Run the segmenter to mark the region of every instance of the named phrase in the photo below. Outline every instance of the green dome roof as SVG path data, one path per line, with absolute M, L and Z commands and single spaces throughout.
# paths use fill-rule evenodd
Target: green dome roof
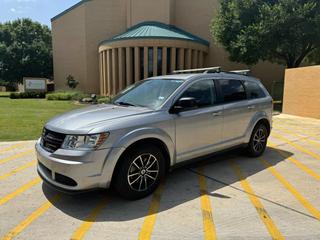
M 115 36 L 110 39 L 103 41 L 100 45 L 105 43 L 122 40 L 137 39 L 172 39 L 190 41 L 197 42 L 204 45 L 208 46 L 209 42 L 203 39 L 185 31 L 172 25 L 168 25 L 163 23 L 157 22 L 143 22 L 130 28 L 125 32 L 121 34 Z

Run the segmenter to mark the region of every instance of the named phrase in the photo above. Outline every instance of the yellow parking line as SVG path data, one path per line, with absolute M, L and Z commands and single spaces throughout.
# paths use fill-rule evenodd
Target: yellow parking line
M 79 228 L 74 232 L 71 238 L 73 240 L 78 240 L 82 239 L 91 227 L 92 225 L 95 221 L 97 217 L 103 210 L 106 207 L 108 198 L 104 198 L 92 211 L 88 216 L 83 222 Z
M 320 181 L 320 175 L 315 172 L 306 166 L 298 160 L 292 157 L 285 154 L 281 151 L 278 149 L 277 149 L 275 145 L 269 142 L 268 145 L 273 148 L 273 150 L 277 152 L 277 153 L 285 158 L 294 164 L 303 171 L 305 172 L 312 177 L 317 180 Z
M 289 127 L 297 129 L 301 130 L 299 131 L 304 131 L 309 132 L 309 130 L 319 130 L 319 127 L 313 126 L 308 127 L 307 129 L 301 126 L 306 124 L 304 123 L 293 123 L 293 124 L 280 121 L 281 122 L 277 121 L 274 121 L 275 125 L 280 125 Z M 318 136 L 317 134 L 316 136 Z
M 161 197 L 164 187 L 164 183 L 161 183 L 158 188 L 153 194 L 148 213 L 149 214 L 145 217 L 144 222 L 140 231 L 138 238 L 140 240 L 151 239 L 151 234 L 152 234 L 156 219 L 157 214 L 159 210 Z
M 217 239 L 216 234 L 215 225 L 213 220 L 212 209 L 209 196 L 208 197 L 207 190 L 207 186 L 205 177 L 203 175 L 199 174 L 198 176 L 199 180 L 200 194 L 200 200 L 203 223 L 204 239 L 208 240 L 209 239 Z M 203 169 L 199 167 L 199 173 L 203 173 Z
M 263 205 L 257 196 L 256 196 L 254 191 L 247 180 L 245 178 L 242 173 L 240 168 L 237 164 L 233 162 L 232 167 L 234 171 L 238 177 L 243 188 L 247 194 L 251 202 L 254 206 L 260 218 L 264 223 L 268 231 L 272 238 L 273 239 L 284 239 L 284 238 L 265 209 Z
M 5 174 L 1 175 L 0 176 L 0 180 L 3 180 L 9 177 L 14 174 L 19 172 L 25 169 L 35 165 L 37 161 L 35 160 L 32 161 L 26 164 L 11 171 Z
M 279 130 L 284 132 L 290 135 L 294 136 L 298 138 L 298 140 L 301 140 L 306 141 L 306 142 L 311 144 L 314 145 L 320 146 L 320 143 L 313 141 L 309 139 L 307 138 L 309 137 L 305 137 L 292 132 L 288 130 L 283 128 L 284 127 L 277 127 L 278 129 Z
M 41 179 L 38 177 L 36 177 L 36 178 L 27 183 L 13 192 L 9 194 L 4 197 L 0 198 L 0 206 L 4 204 L 17 196 L 21 194 L 30 188 L 34 186 L 39 183 L 40 183 Z
M 11 231 L 1 238 L 1 240 L 10 240 L 17 236 L 19 234 L 26 228 L 34 221 L 42 215 L 51 207 L 52 207 L 52 204 L 60 199 L 60 195 L 56 195 L 51 201 L 47 201 L 39 208 L 30 215 L 25 219 L 21 222 L 13 229 Z
M 280 123 L 281 127 L 288 127 L 292 129 L 292 127 L 296 128 L 293 130 L 297 131 L 296 130 L 303 133 L 313 137 L 316 138 L 320 138 L 320 131 L 319 133 L 313 132 L 308 131 L 308 130 L 296 127 L 291 125 L 281 124 Z M 275 126 L 276 129 L 279 126 Z
M 317 154 L 297 144 L 285 138 L 278 134 L 274 133 L 272 133 L 272 136 L 276 136 L 275 137 L 280 139 L 286 142 L 292 146 L 309 155 L 317 159 L 318 160 L 320 160 L 320 155 Z
M 22 157 L 31 153 L 35 150 L 32 149 L 30 150 L 29 150 L 19 153 L 15 155 L 11 156 L 1 159 L 0 160 L 0 164 L 5 163 L 9 161 L 13 160 L 17 158 Z
M 0 153 L 6 152 L 7 151 L 12 150 L 18 147 L 25 145 L 25 143 L 19 143 L 17 144 L 11 145 L 10 147 L 6 147 L 6 148 L 0 150 Z
M 267 168 L 277 179 L 280 183 L 282 183 L 285 188 L 305 207 L 313 216 L 319 220 L 320 220 L 320 211 L 313 206 L 296 188 L 292 185 L 273 167 L 265 160 L 260 158 L 259 159 Z

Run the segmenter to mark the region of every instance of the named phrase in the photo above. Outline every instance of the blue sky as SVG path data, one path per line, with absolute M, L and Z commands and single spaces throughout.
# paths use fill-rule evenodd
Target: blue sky
M 81 0 L 0 0 L 0 22 L 10 21 L 19 18 L 23 18 L 27 17 L 39 22 L 47 25 L 51 28 L 51 23 L 50 19 L 56 15 L 63 11 L 69 7 L 80 1 Z

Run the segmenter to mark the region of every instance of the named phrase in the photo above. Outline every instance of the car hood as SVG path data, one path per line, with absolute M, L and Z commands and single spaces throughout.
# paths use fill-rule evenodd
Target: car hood
M 46 124 L 46 128 L 55 131 L 66 133 L 76 133 L 80 134 L 89 132 L 91 130 L 95 127 L 105 123 L 107 121 L 126 118 L 147 113 L 153 111 L 147 108 L 126 106 L 121 106 L 106 104 L 99 104 L 65 113 L 56 117 L 52 119 Z

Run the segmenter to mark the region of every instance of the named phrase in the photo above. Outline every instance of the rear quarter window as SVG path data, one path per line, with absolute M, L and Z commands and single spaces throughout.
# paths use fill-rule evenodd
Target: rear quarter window
M 223 103 L 224 101 L 225 103 L 239 101 L 247 99 L 245 89 L 241 81 L 239 80 L 229 80 L 225 79 L 223 80 L 219 80 L 219 82 L 223 99 Z
M 262 98 L 266 97 L 266 95 L 262 89 L 259 85 L 258 83 L 253 82 L 249 81 L 245 81 L 244 84 L 246 88 L 248 94 L 248 98 L 251 99 L 255 99 Z

